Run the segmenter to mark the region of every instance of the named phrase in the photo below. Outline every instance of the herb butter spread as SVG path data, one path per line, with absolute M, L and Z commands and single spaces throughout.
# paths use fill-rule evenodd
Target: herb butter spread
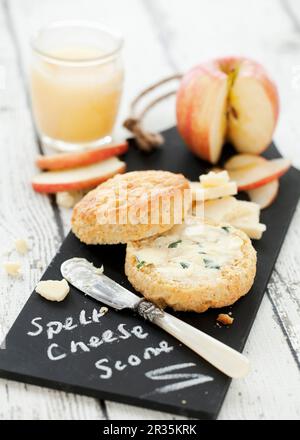
M 217 279 L 222 268 L 243 256 L 241 249 L 243 242 L 241 238 L 233 233 L 234 230 L 227 226 L 216 226 L 197 223 L 199 224 L 185 224 L 176 226 L 167 234 L 158 237 L 151 241 L 151 246 L 141 248 L 135 250 L 136 264 L 139 270 L 148 265 L 153 265 L 158 272 L 165 278 L 175 281 L 188 281 L 192 283 L 197 283 L 206 279 L 211 280 Z

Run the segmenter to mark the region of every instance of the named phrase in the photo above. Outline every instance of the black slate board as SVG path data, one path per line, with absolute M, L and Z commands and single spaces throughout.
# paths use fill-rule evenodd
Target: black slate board
M 84 325 L 83 318 L 90 320 L 93 309 L 99 312 L 100 304 L 84 296 L 73 287 L 69 296 L 61 303 L 51 303 L 33 293 L 10 330 L 5 341 L 6 349 L 0 350 L 0 376 L 29 383 L 116 401 L 199 418 L 211 419 L 216 418 L 230 383 L 229 379 L 174 339 L 153 325 L 128 312 L 116 312 L 112 310 L 95 322 Z M 258 270 L 254 285 L 250 293 L 230 308 L 223 309 L 225 313 L 231 310 L 235 318 L 234 324 L 229 328 L 221 328 L 216 325 L 217 309 L 204 314 L 178 313 L 178 317 L 238 350 L 242 350 L 254 320 L 282 243 L 300 196 L 300 172 L 293 168 L 281 180 L 279 196 L 273 205 L 262 213 L 262 221 L 269 226 L 261 241 L 254 244 L 258 252 Z M 163 148 L 149 155 L 144 154 L 135 149 L 132 140 L 130 151 L 125 157 L 129 170 L 161 169 L 184 173 L 188 178 L 196 180 L 200 174 L 208 169 L 209 165 L 195 158 L 184 146 L 174 127 L 164 133 L 166 142 Z M 60 279 L 60 264 L 66 259 L 74 256 L 87 258 L 97 266 L 104 264 L 106 274 L 127 288 L 132 289 L 123 272 L 125 246 L 88 246 L 81 244 L 71 232 L 44 274 L 43 279 Z M 74 353 L 70 353 L 71 341 L 88 343 L 90 336 L 100 336 L 108 329 L 113 331 L 115 340 L 103 343 L 87 352 L 80 348 Z M 195 376 L 164 379 L 146 376 L 146 372 L 156 369 L 179 364 L 187 364 L 184 368 L 170 373 L 187 373 Z M 210 376 L 213 380 L 173 391 L 163 392 L 160 388 L 192 378 L 201 381 L 201 375 Z M 60 324 L 53 324 L 49 327 L 58 333 L 47 339 L 46 324 L 52 321 L 64 322 L 67 317 L 73 317 L 73 324 L 68 320 L 68 326 L 78 324 L 75 328 L 58 332 Z M 110 378 L 99 378 L 101 374 L 108 377 L 110 373 L 109 369 L 118 359 L 128 366 L 122 372 L 114 368 Z M 47 349 L 54 343 L 52 355 L 65 357 L 55 361 L 48 360 Z M 266 154 L 271 158 L 280 156 L 273 144 Z M 144 351 L 147 347 L 161 348 L 174 347 L 167 354 L 164 350 Z M 102 370 L 96 368 L 95 363 L 101 359 L 106 359 L 102 364 Z M 44 328 L 39 335 L 31 336 L 27 333 L 40 331 L 38 324 Z M 78 325 L 79 314 L 81 310 L 82 324 Z M 128 364 L 129 355 L 139 356 L 129 358 L 133 366 Z M 120 324 L 124 324 L 118 332 L 117 328 Z M 112 336 L 105 332 L 106 339 Z M 38 317 L 34 325 L 31 320 Z M 124 328 L 130 333 L 129 338 Z

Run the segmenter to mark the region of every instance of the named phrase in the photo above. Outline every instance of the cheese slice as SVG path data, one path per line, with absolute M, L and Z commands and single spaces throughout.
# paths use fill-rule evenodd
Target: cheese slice
M 228 222 L 232 221 L 236 219 L 241 219 L 246 216 L 248 221 L 252 223 L 258 223 L 260 216 L 260 209 L 259 205 L 253 202 L 244 201 L 238 200 L 233 197 L 226 197 L 218 199 L 204 202 L 204 215 L 206 219 L 210 219 L 219 222 Z
M 249 237 L 249 238 L 258 240 L 262 238 L 263 232 L 265 232 L 267 228 L 265 224 L 259 223 L 255 223 L 247 222 L 240 220 L 241 221 L 236 221 L 231 223 L 231 225 L 241 230 L 246 233 Z
M 204 219 L 214 221 L 218 223 L 227 223 L 245 232 L 251 239 L 260 239 L 263 233 L 266 229 L 265 225 L 260 223 L 259 219 L 260 215 L 260 208 L 258 204 L 251 202 L 238 200 L 233 197 L 227 197 L 216 200 L 206 201 L 203 205 Z M 198 203 L 196 205 L 197 208 Z
M 204 174 L 199 177 L 200 182 L 203 187 L 206 188 L 214 187 L 218 186 L 222 186 L 228 183 L 230 179 L 227 171 L 223 171 L 219 172 L 210 171 L 208 174 Z
M 237 200 L 236 199 L 237 203 L 235 207 L 235 208 L 230 217 L 230 220 L 240 219 L 242 223 L 244 217 L 246 217 L 248 222 L 255 223 L 259 223 L 260 215 L 260 206 L 257 204 L 253 202 Z
M 211 187 L 205 187 L 199 182 L 190 182 L 190 185 L 192 193 L 192 197 L 194 201 L 203 201 L 216 199 L 237 194 L 237 186 L 235 182 L 229 182 L 219 186 Z
M 237 208 L 238 202 L 234 197 L 224 197 L 224 198 L 208 201 L 207 200 L 204 204 L 203 210 L 205 218 L 220 223 L 229 219 L 233 214 Z

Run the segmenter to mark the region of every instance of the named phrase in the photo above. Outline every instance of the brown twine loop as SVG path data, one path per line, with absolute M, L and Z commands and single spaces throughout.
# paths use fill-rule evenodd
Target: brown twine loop
M 164 138 L 160 133 L 150 132 L 145 130 L 142 124 L 142 120 L 146 114 L 153 106 L 177 92 L 174 90 L 158 97 L 151 101 L 137 117 L 135 110 L 137 105 L 140 100 L 150 92 L 162 85 L 175 79 L 182 79 L 182 74 L 176 74 L 165 78 L 153 84 L 145 89 L 140 93 L 137 96 L 133 101 L 131 105 L 131 116 L 124 121 L 123 126 L 133 133 L 137 144 L 139 148 L 143 151 L 149 152 L 158 147 L 164 143 Z

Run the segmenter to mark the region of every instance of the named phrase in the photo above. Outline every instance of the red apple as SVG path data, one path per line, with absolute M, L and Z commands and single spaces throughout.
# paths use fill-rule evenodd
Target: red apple
M 258 188 L 247 191 L 248 194 L 251 201 L 258 204 L 262 210 L 263 209 L 269 207 L 273 202 L 275 200 L 279 190 L 279 181 L 280 180 L 276 179 Z
M 47 193 L 54 193 L 64 191 L 68 191 L 89 189 L 94 187 L 117 174 L 125 171 L 126 164 L 118 159 L 116 156 L 100 162 L 86 166 L 60 171 L 50 171 L 44 172 L 36 176 L 32 181 L 33 189 L 38 192 Z
M 120 155 L 125 153 L 128 149 L 128 144 L 125 140 L 124 142 L 116 144 L 108 145 L 96 149 L 75 153 L 59 154 L 48 156 L 37 156 L 36 164 L 40 169 L 45 170 L 57 170 L 66 169 L 84 166 L 104 160 L 110 157 Z
M 266 160 L 254 166 L 228 171 L 231 180 L 236 182 L 238 186 L 238 191 L 244 191 L 254 189 L 262 186 L 278 178 L 287 172 L 291 165 L 289 160 L 281 158 L 268 161 Z
M 270 143 L 277 122 L 279 110 L 279 99 L 276 87 L 262 66 L 257 62 L 241 57 L 227 57 L 213 60 L 195 67 L 183 77 L 177 95 L 176 109 L 178 130 L 190 149 L 201 158 L 213 163 L 217 162 L 221 154 L 224 143 L 228 138 L 239 152 L 258 154 L 265 150 Z

